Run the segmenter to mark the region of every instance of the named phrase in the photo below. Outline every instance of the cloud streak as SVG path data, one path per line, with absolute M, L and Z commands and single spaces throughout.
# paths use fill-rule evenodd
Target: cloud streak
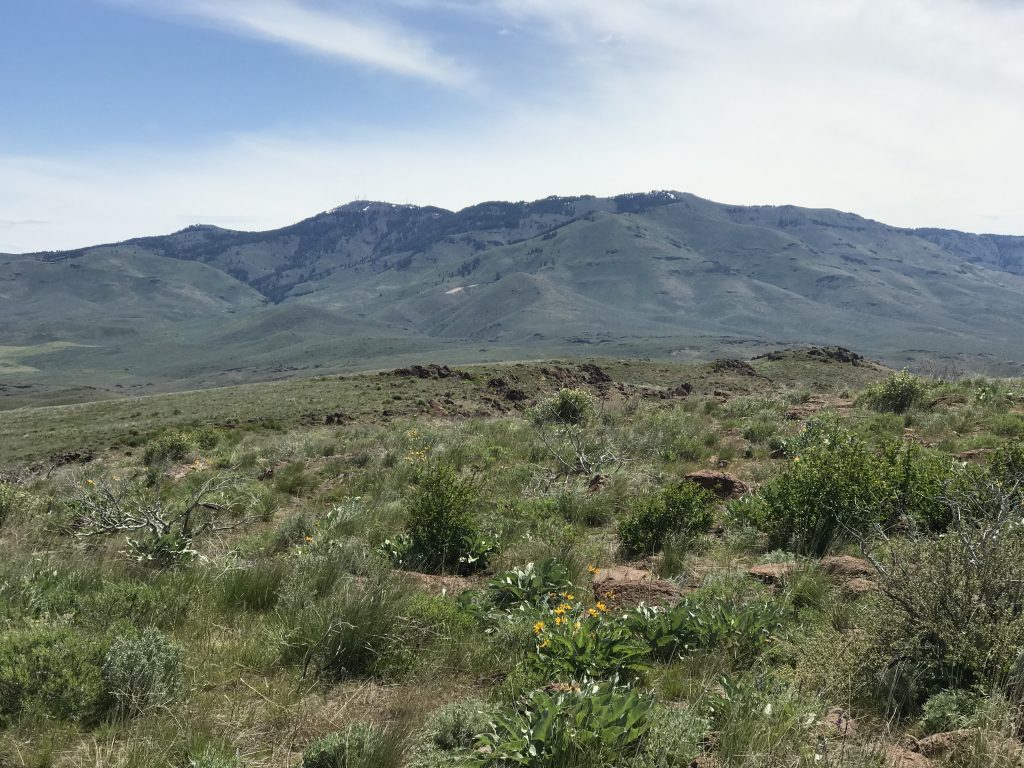
M 351 17 L 312 6 L 299 0 L 147 0 L 119 0 L 124 4 L 143 10 L 204 22 L 235 33 L 284 45 L 303 52 L 367 66 L 401 76 L 419 79 L 454 88 L 469 88 L 476 82 L 474 74 L 452 58 L 439 53 L 422 37 L 392 24 Z

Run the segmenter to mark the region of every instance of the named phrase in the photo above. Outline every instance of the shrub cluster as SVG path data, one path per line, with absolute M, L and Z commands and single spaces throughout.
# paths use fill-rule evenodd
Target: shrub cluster
M 842 430 L 825 430 L 816 442 L 807 442 L 785 469 L 760 488 L 758 493 L 732 504 L 732 512 L 766 533 L 771 547 L 790 549 L 800 553 L 819 556 L 827 552 L 837 538 L 863 536 L 878 526 L 887 527 L 899 522 L 934 531 L 944 530 L 949 521 L 949 511 L 941 500 L 948 487 L 957 480 L 957 471 L 951 461 L 925 449 L 900 442 L 887 444 L 877 451 L 870 448 L 865 442 Z
M 107 645 L 103 640 L 70 628 L 27 627 L 0 632 L 0 727 L 7 727 L 23 716 L 37 715 L 72 721 L 90 722 L 102 716 L 109 702 L 101 670 Z
M 869 388 L 862 394 L 860 401 L 873 410 L 900 414 L 904 413 L 921 401 L 927 391 L 927 385 L 923 380 L 904 369 L 894 374 L 887 379 Z
M 639 500 L 635 503 L 631 512 L 619 525 L 618 532 L 622 550 L 629 555 L 641 555 L 654 553 L 660 550 L 668 537 L 675 535 L 690 538 L 707 531 L 711 527 L 715 496 L 695 483 L 684 482 L 664 489 Z
M 451 466 L 437 465 L 422 471 L 417 479 L 417 486 L 409 507 L 404 536 L 385 542 L 383 548 L 395 564 L 401 567 L 429 572 L 469 573 L 486 567 L 488 557 L 493 551 L 493 545 L 481 535 L 477 521 L 478 495 L 473 485 L 460 477 Z

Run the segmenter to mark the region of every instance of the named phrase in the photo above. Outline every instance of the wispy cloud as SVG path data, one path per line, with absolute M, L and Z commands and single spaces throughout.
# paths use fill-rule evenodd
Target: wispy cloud
M 450 57 L 439 52 L 422 36 L 393 24 L 314 6 L 301 0 L 114 0 L 121 4 L 144 10 L 205 22 L 236 33 L 282 44 L 305 52 L 356 63 L 403 76 L 434 82 L 445 86 L 460 88 L 471 86 L 475 80 L 473 72 Z

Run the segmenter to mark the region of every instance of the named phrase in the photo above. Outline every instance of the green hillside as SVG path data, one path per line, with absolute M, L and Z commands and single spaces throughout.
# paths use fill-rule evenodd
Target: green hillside
M 184 389 L 322 372 L 384 367 L 436 357 L 455 362 L 537 358 L 555 355 L 643 355 L 692 359 L 727 346 L 743 356 L 781 345 L 843 343 L 894 365 L 913 364 L 1010 374 L 1022 371 L 1024 238 L 981 236 L 941 230 L 904 230 L 831 210 L 725 206 L 682 193 L 661 192 L 612 198 L 551 198 L 531 203 L 488 203 L 457 211 L 358 201 L 276 231 L 249 233 L 198 225 L 171 235 L 70 251 L 0 257 L 0 404 L 51 401 Z

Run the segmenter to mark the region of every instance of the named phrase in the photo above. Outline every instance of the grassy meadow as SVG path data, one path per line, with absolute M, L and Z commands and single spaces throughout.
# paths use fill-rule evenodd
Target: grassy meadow
M 1024 671 L 1024 381 L 991 378 L 929 379 L 895 372 L 832 348 L 698 364 L 611 360 L 420 368 L 0 412 L 0 767 L 230 768 L 485 767 L 751 768 L 1022 765 Z M 685 478 L 698 470 L 721 473 L 711 489 Z

